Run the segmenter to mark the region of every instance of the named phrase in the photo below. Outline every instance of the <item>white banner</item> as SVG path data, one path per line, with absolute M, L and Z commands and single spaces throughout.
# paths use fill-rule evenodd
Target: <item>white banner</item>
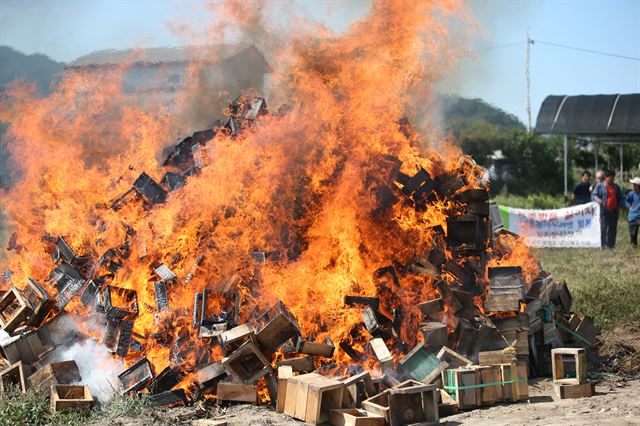
M 499 206 L 500 214 L 504 223 L 504 228 L 520 235 L 525 238 L 526 244 L 533 247 L 584 247 L 599 248 L 601 244 L 600 223 L 600 208 L 596 202 L 574 206 L 566 208 L 549 210 L 522 209 Z

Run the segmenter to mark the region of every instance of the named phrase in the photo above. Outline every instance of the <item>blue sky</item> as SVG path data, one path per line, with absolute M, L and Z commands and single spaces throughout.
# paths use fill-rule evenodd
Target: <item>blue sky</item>
M 477 0 L 469 3 L 484 33 L 473 41 L 475 56 L 461 62 L 457 70 L 439 86 L 440 91 L 457 93 L 463 96 L 482 98 L 518 116 L 526 122 L 524 66 L 526 29 L 534 39 L 640 58 L 640 0 L 576 1 L 517 1 Z M 27 53 L 44 53 L 57 60 L 69 61 L 98 49 L 150 46 L 180 46 L 184 41 L 173 31 L 178 24 L 187 23 L 197 26 L 204 18 L 201 2 L 186 0 L 139 0 L 135 1 L 105 0 L 0 0 L 0 44 L 8 45 Z M 531 100 L 533 121 L 544 98 L 550 94 L 640 93 L 640 62 L 558 48 L 538 43 L 531 47 Z M 295 6 L 301 15 L 306 13 L 320 19 L 337 31 L 343 31 L 352 20 L 362 16 L 368 9 L 367 1 L 298 1 Z

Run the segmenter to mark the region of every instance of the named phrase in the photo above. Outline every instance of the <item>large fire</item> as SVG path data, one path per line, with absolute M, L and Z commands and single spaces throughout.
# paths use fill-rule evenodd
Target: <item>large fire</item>
M 143 171 L 157 182 L 172 167 L 162 167 L 162 150 L 168 140 L 187 130 L 178 113 L 160 106 L 150 113 L 121 91 L 124 67 L 114 69 L 98 81 L 81 72 L 67 72 L 49 97 L 36 97 L 27 86 L 15 86 L 3 99 L 0 120 L 10 122 L 11 152 L 18 179 L 1 197 L 10 233 L 9 252 L 0 269 L 9 271 L 2 286 L 25 287 L 28 277 L 47 284 L 52 268 L 51 253 L 58 235 L 64 237 L 75 253 L 90 257 L 82 267 L 87 279 L 109 286 L 135 290 L 137 296 L 133 335 L 142 345 L 125 357 L 129 364 L 146 355 L 156 371 L 175 364 L 186 373 L 223 356 L 218 348 L 191 326 L 195 293 L 209 290 L 208 314 L 222 311 L 224 301 L 216 292 L 231 288 L 241 295 L 239 323 L 245 323 L 281 300 L 296 318 L 302 337 L 319 343 L 328 338 L 337 346 L 330 368 L 343 367 L 355 362 L 337 344 L 347 342 L 358 350 L 368 339 L 361 326 L 363 306 L 345 306 L 344 296 L 381 296 L 380 312 L 393 319 L 395 310 L 403 309 L 401 332 L 386 341 L 396 357 L 416 344 L 421 318 L 414 305 L 437 297 L 436 274 L 410 268 L 433 248 L 438 225 L 446 231 L 446 220 L 465 205 L 451 198 L 435 196 L 419 209 L 400 194 L 396 172 L 412 177 L 423 167 L 432 177 L 457 173 L 466 184 L 457 190 L 487 187 L 477 168 L 453 145 L 426 125 L 415 131 L 404 117 L 417 117 L 416 105 L 425 105 L 431 96 L 430 86 L 455 59 L 447 29 L 451 22 L 465 22 L 465 7 L 456 1 L 426 2 L 387 1 L 374 3 L 368 15 L 339 37 L 326 30 L 292 32 L 285 47 L 273 55 L 273 91 L 268 112 L 235 134 L 217 128 L 216 136 L 202 148 L 204 165 L 187 179 L 183 188 L 170 192 L 163 203 L 147 206 L 137 199 L 114 210 L 109 203 L 125 192 Z M 521 241 L 505 237 L 504 244 L 489 250 L 489 265 L 522 265 L 529 280 L 537 274 L 535 262 Z M 104 331 L 92 323 L 94 316 L 76 295 L 65 308 L 85 334 L 104 340 Z M 169 310 L 158 312 L 153 284 L 159 280 L 154 269 L 163 263 L 178 277 L 167 286 Z M 238 26 L 255 21 L 256 11 L 237 1 L 211 7 Z M 399 282 L 374 271 L 393 265 Z M 288 113 L 273 107 L 272 100 L 286 99 Z M 132 303 L 112 293 L 112 302 L 118 306 Z M 269 253 L 265 262 L 256 262 L 253 252 Z M 44 285 L 53 298 L 57 293 L 54 285 Z M 454 284 L 455 278 L 445 273 L 443 277 Z M 487 283 L 484 271 L 477 278 Z

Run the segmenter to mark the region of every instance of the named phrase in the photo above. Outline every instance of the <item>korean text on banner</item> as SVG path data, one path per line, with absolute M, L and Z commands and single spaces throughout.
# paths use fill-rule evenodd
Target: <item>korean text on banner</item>
M 534 247 L 584 247 L 599 248 L 601 244 L 600 238 L 600 210 L 596 202 L 559 209 L 548 210 L 522 209 L 499 206 L 500 214 L 503 220 L 505 229 L 518 234 L 524 238 L 527 245 Z

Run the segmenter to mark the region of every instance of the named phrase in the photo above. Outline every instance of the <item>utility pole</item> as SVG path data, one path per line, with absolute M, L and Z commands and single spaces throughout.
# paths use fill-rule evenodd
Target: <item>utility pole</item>
M 525 74 L 526 94 L 525 105 L 527 117 L 527 130 L 531 132 L 531 116 L 530 93 L 530 47 L 533 43 L 529 35 L 529 30 L 527 29 L 526 49 L 525 60 Z

